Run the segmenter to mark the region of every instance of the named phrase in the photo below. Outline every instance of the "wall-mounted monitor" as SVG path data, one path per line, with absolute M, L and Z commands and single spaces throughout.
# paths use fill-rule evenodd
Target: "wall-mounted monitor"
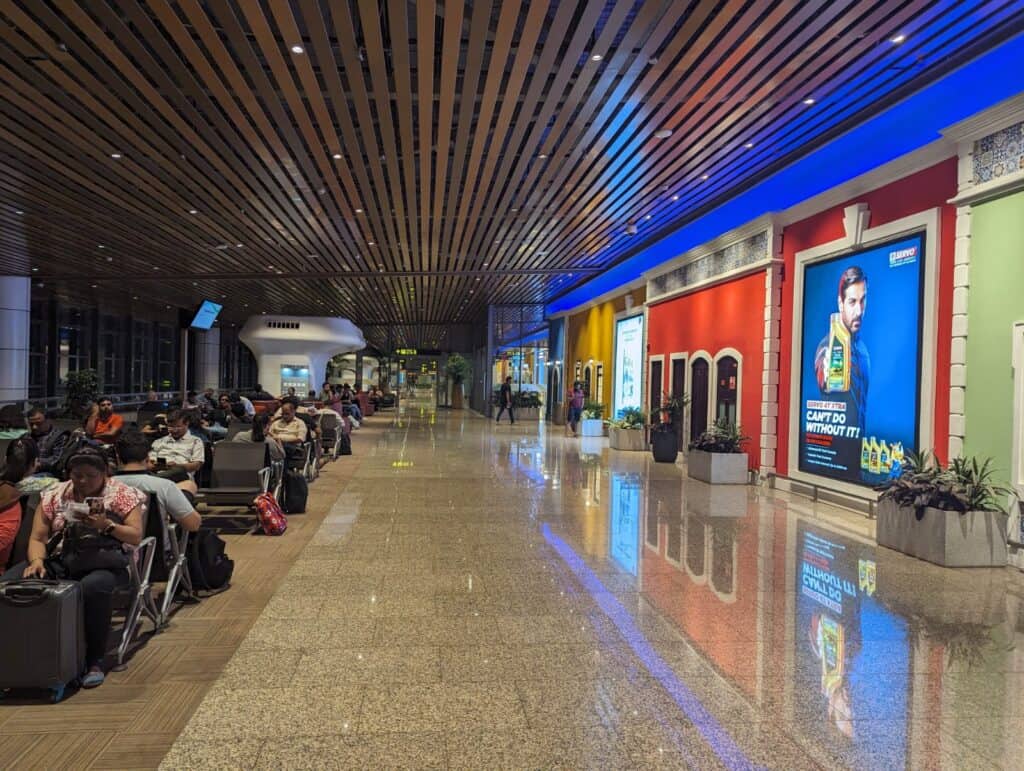
M 205 330 L 211 329 L 219 314 L 223 306 L 206 299 L 198 308 L 188 326 L 194 329 Z

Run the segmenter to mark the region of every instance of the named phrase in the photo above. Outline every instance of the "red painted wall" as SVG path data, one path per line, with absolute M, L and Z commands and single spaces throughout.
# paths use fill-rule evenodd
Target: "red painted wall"
M 794 305 L 792 278 L 795 270 L 795 253 L 845 236 L 843 224 L 843 207 L 856 203 L 867 203 L 870 209 L 869 227 L 875 227 L 929 209 L 940 207 L 940 217 L 937 337 L 933 435 L 934 448 L 941 459 L 946 460 L 948 448 L 949 382 L 955 224 L 955 207 L 945 204 L 957 191 L 957 160 L 953 158 L 786 227 L 783 234 L 783 248 L 785 267 L 782 301 L 782 334 L 780 358 L 779 407 L 777 469 L 783 474 L 788 473 L 790 403 L 789 399 L 791 378 L 799 375 L 793 370 L 792 337 Z
M 663 354 L 665 358 L 662 391 L 667 393 L 671 375 L 670 354 L 686 352 L 692 355 L 702 349 L 713 358 L 722 348 L 734 348 L 743 355 L 740 376 L 740 423 L 744 433 L 751 437 L 747 450 L 751 467 L 756 469 L 760 460 L 760 417 L 762 386 L 765 288 L 765 274 L 763 270 L 744 277 L 657 304 L 649 307 L 648 326 L 648 356 Z M 715 386 L 712 368 L 711 389 Z M 687 383 L 691 379 L 687 371 Z

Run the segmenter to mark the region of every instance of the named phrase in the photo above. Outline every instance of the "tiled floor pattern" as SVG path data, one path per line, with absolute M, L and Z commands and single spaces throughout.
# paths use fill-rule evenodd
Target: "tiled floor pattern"
M 536 424 L 494 425 L 470 414 L 422 410 L 382 432 L 204 699 L 162 763 L 164 768 L 781 768 L 1011 768 L 1024 766 L 1024 657 L 1018 652 L 1024 580 L 1014 571 L 946 571 L 873 547 L 871 522 L 840 510 L 756 488 L 715 489 L 684 479 L 683 467 L 652 463 L 648 454 L 610 452 L 602 439 L 583 443 Z

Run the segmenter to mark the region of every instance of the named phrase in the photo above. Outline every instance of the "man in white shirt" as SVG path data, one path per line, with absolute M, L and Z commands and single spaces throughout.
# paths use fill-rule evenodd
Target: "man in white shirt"
M 165 470 L 172 471 L 180 469 L 188 473 L 188 479 L 193 479 L 195 472 L 201 469 L 205 459 L 204 445 L 200 438 L 190 433 L 188 429 L 188 419 L 181 411 L 175 410 L 167 415 L 167 423 L 168 435 L 154 441 L 149 454 L 150 469 L 160 472 Z
M 201 524 L 201 516 L 194 507 L 195 484 L 190 481 L 181 482 L 177 485 L 169 480 L 150 473 L 147 468 L 148 440 L 142 432 L 136 429 L 128 429 L 122 433 L 115 446 L 119 463 L 118 480 L 145 493 L 155 495 L 161 512 L 165 515 L 171 517 L 187 531 L 194 532 L 198 530 Z
M 270 435 L 285 445 L 305 442 L 308 437 L 308 430 L 304 421 L 296 417 L 296 406 L 294 402 L 286 400 L 281 404 L 280 417 L 273 421 L 269 430 Z

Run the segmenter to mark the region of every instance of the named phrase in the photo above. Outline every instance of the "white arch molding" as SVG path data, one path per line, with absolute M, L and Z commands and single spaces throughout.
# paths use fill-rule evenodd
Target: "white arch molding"
M 327 361 L 335 355 L 362 350 L 367 345 L 362 333 L 350 320 L 336 317 L 306 317 L 261 315 L 250 317 L 239 332 L 239 340 L 250 348 L 257 360 L 260 382 L 264 388 L 277 393 L 281 393 L 281 368 L 288 366 L 304 366 L 308 368 L 308 390 L 318 390 L 326 374 Z

